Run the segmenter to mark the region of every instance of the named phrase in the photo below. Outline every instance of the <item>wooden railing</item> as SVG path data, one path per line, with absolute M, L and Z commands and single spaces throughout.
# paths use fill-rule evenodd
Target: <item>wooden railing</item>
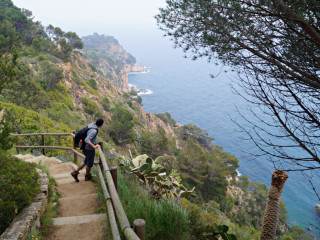
M 32 133 L 20 134 L 14 133 L 16 134 L 11 134 L 11 136 L 17 137 L 15 148 L 16 148 L 17 154 L 19 154 L 21 148 L 22 149 L 42 149 L 42 151 L 43 155 L 47 155 L 45 149 L 57 149 L 70 151 L 74 153 L 74 162 L 77 163 L 78 161 L 78 156 L 85 158 L 85 157 L 82 153 L 78 152 L 76 147 L 75 144 L 75 132 L 77 131 L 73 131 L 73 133 L 43 133 L 45 132 L 39 133 Z M 71 136 L 73 139 L 73 148 L 69 147 L 53 146 L 46 146 L 45 143 L 45 136 Z M 19 145 L 18 137 L 29 137 L 31 136 L 41 136 L 41 145 L 37 146 L 27 146 Z
M 117 217 L 121 230 L 126 238 L 126 239 L 131 240 L 145 240 L 145 224 L 144 220 L 140 219 L 136 219 L 133 224 L 135 229 L 132 229 L 124 210 L 117 192 L 117 170 L 115 167 L 109 168 L 107 161 L 103 152 L 103 144 L 99 143 L 101 147 L 97 148 L 99 153 L 100 162 L 95 164 L 96 166 L 101 186 L 103 190 L 108 212 L 109 221 L 113 237 L 114 240 L 121 240 L 120 236 L 117 223 L 116 218 Z M 42 137 L 41 145 L 37 146 L 27 146 L 19 145 L 18 139 L 15 146 L 16 150 L 19 155 L 19 149 L 43 149 L 43 153 L 45 156 L 45 149 L 57 149 L 70 151 L 74 153 L 74 161 L 77 163 L 78 156 L 85 158 L 83 154 L 77 151 L 75 144 L 75 131 L 72 133 L 40 133 L 18 134 L 10 134 L 13 136 L 17 137 L 38 136 Z M 73 136 L 73 148 L 69 147 L 53 146 L 45 146 L 45 136 Z M 103 174 L 104 170 L 107 181 L 107 186 L 105 180 Z

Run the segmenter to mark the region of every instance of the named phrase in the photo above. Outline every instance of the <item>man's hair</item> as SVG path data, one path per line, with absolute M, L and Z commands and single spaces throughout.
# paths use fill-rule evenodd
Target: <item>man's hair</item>
M 104 121 L 104 120 L 100 118 L 98 119 L 97 119 L 95 124 L 99 127 L 103 125 Z

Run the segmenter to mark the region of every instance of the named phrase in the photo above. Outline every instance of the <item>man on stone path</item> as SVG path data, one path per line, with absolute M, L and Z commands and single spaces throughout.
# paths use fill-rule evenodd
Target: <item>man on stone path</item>
M 83 150 L 85 157 L 84 161 L 80 164 L 77 170 L 72 172 L 71 174 L 74 178 L 76 182 L 79 182 L 78 175 L 80 170 L 86 165 L 86 171 L 85 180 L 88 181 L 92 179 L 92 176 L 90 172 L 92 167 L 94 163 L 95 153 L 95 149 L 99 147 L 100 147 L 100 145 L 96 143 L 97 139 L 98 132 L 98 128 L 102 127 L 104 120 L 100 118 L 98 119 L 97 119 L 95 123 L 92 123 L 88 125 L 89 130 L 87 131 L 87 135 L 84 141 L 85 142 L 85 146 Z

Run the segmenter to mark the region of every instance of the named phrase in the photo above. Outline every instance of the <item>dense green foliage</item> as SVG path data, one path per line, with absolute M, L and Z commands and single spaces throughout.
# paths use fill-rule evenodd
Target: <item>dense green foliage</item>
M 49 53 L 65 61 L 69 61 L 72 49 L 77 48 L 83 48 L 83 41 L 73 32 L 63 32 L 60 28 L 49 25 L 48 27 L 44 27 L 40 22 L 33 21 L 32 12 L 27 10 L 22 10 L 13 5 L 12 0 L 1 0 L 0 17 L 1 24 L 0 25 L 0 54 L 10 51 L 13 45 L 20 46 L 23 44 L 30 47 L 27 51 L 32 54 L 38 54 L 42 52 Z
M 82 98 L 82 102 L 84 106 L 84 111 L 88 114 L 93 116 L 96 117 L 102 116 L 98 107 L 93 101 L 87 98 Z
M 17 74 L 17 61 L 18 55 L 15 49 L 13 52 L 13 54 L 11 57 L 7 55 L 2 55 L 0 59 L 0 71 L 1 75 L 0 82 L 0 93 L 1 93 L 3 89 L 7 86 L 7 84 L 11 82 Z
M 35 165 L 23 162 L 23 161 L 13 157 L 11 157 L 4 153 L 1 153 L 0 156 L 0 221 L 0 233 L 3 232 L 20 210 L 31 202 L 32 198 L 37 194 L 39 190 L 38 175 L 35 169 Z
M 94 79 L 90 79 L 89 78 L 88 83 L 93 89 L 97 90 L 97 83 Z
M 156 157 L 170 150 L 170 152 L 174 152 L 174 151 L 176 147 L 174 140 L 175 139 L 170 140 L 163 129 L 159 128 L 157 132 L 153 131 L 150 131 L 142 130 L 139 135 L 136 139 L 137 146 L 137 150 L 141 153 L 144 153 L 149 155 L 152 157 Z
M 141 180 L 145 183 L 146 190 L 152 194 L 155 199 L 177 199 L 179 202 L 181 198 L 186 198 L 190 196 L 195 197 L 197 196 L 194 193 L 194 188 L 191 190 L 187 190 L 186 187 L 181 184 L 181 179 L 179 175 L 173 170 L 170 174 L 167 169 L 161 165 L 164 159 L 162 156 L 159 156 L 154 160 L 145 154 L 136 157 L 130 161 L 122 161 L 120 164 L 122 170 L 130 174 L 135 174 Z
M 161 119 L 163 121 L 173 127 L 176 127 L 176 121 L 171 117 L 170 113 L 166 112 L 167 113 L 164 113 L 154 114 Z
M 113 109 L 112 110 L 112 117 L 109 123 L 108 129 L 110 137 L 112 138 L 115 143 L 123 144 L 124 143 L 128 142 L 133 141 L 134 135 L 133 126 L 134 128 L 133 116 L 128 110 L 123 107 L 119 105 L 118 105 Z
M 170 201 L 156 201 L 147 193 L 141 188 L 137 184 L 136 180 L 126 176 L 119 175 L 118 184 L 118 192 L 126 213 L 130 222 L 133 222 L 135 219 L 140 218 L 144 219 L 148 224 L 146 228 L 146 239 L 169 240 L 182 239 L 186 239 L 189 232 L 188 229 L 189 226 L 187 213 L 178 205 L 174 202 Z
M 40 78 L 40 82 L 44 89 L 48 91 L 55 89 L 57 84 L 64 78 L 62 69 L 59 68 L 52 64 L 48 61 L 41 61 L 40 64 L 41 69 Z
M 178 166 L 183 181 L 192 186 L 197 186 L 197 190 L 201 192 L 200 197 L 206 201 L 214 199 L 218 202 L 225 198 L 228 184 L 226 177 L 227 176 L 235 177 L 237 175 L 236 170 L 238 166 L 238 160 L 233 156 L 223 151 L 221 147 L 215 146 L 209 151 L 205 151 L 195 142 L 190 137 L 185 141 L 184 150 L 177 156 Z

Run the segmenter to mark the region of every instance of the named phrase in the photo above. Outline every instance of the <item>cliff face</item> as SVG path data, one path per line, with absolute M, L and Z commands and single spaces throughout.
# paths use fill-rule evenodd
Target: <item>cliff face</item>
M 112 81 L 120 92 L 128 92 L 129 90 L 127 73 L 135 70 L 139 71 L 143 68 L 136 64 L 136 59 L 130 54 L 126 52 L 116 39 L 110 36 L 100 35 L 95 33 L 94 35 L 83 37 L 84 47 L 83 54 L 86 60 L 90 62 L 94 65 L 100 74 L 104 75 Z
M 60 63 L 56 65 L 63 70 L 64 79 L 63 80 L 63 85 L 67 87 L 70 96 L 73 102 L 73 107 L 81 109 L 80 113 L 83 118 L 85 118 L 85 112 L 82 99 L 87 98 L 94 102 L 98 107 L 99 111 L 103 114 L 106 120 L 110 119 L 111 115 L 111 110 L 116 104 L 126 102 L 125 98 L 121 96 L 121 92 L 117 86 L 115 86 L 114 82 L 104 75 L 96 72 L 91 69 L 90 64 L 83 56 L 81 52 L 77 51 L 71 53 L 71 62 L 67 63 Z M 157 131 L 160 126 L 169 136 L 174 135 L 174 132 L 170 125 L 166 123 L 159 118 L 152 114 L 146 113 L 142 107 L 137 104 L 135 110 L 129 107 L 127 108 L 134 116 L 137 119 L 143 123 L 143 128 L 149 131 Z M 108 109 L 103 108 L 103 99 L 107 97 L 110 101 L 110 105 Z M 91 88 L 89 84 L 93 79 L 97 85 L 96 90 Z M 126 89 L 129 88 L 127 81 L 122 81 L 122 89 Z M 124 70 L 123 75 L 127 76 L 126 70 Z M 33 66 L 34 69 L 37 66 Z

